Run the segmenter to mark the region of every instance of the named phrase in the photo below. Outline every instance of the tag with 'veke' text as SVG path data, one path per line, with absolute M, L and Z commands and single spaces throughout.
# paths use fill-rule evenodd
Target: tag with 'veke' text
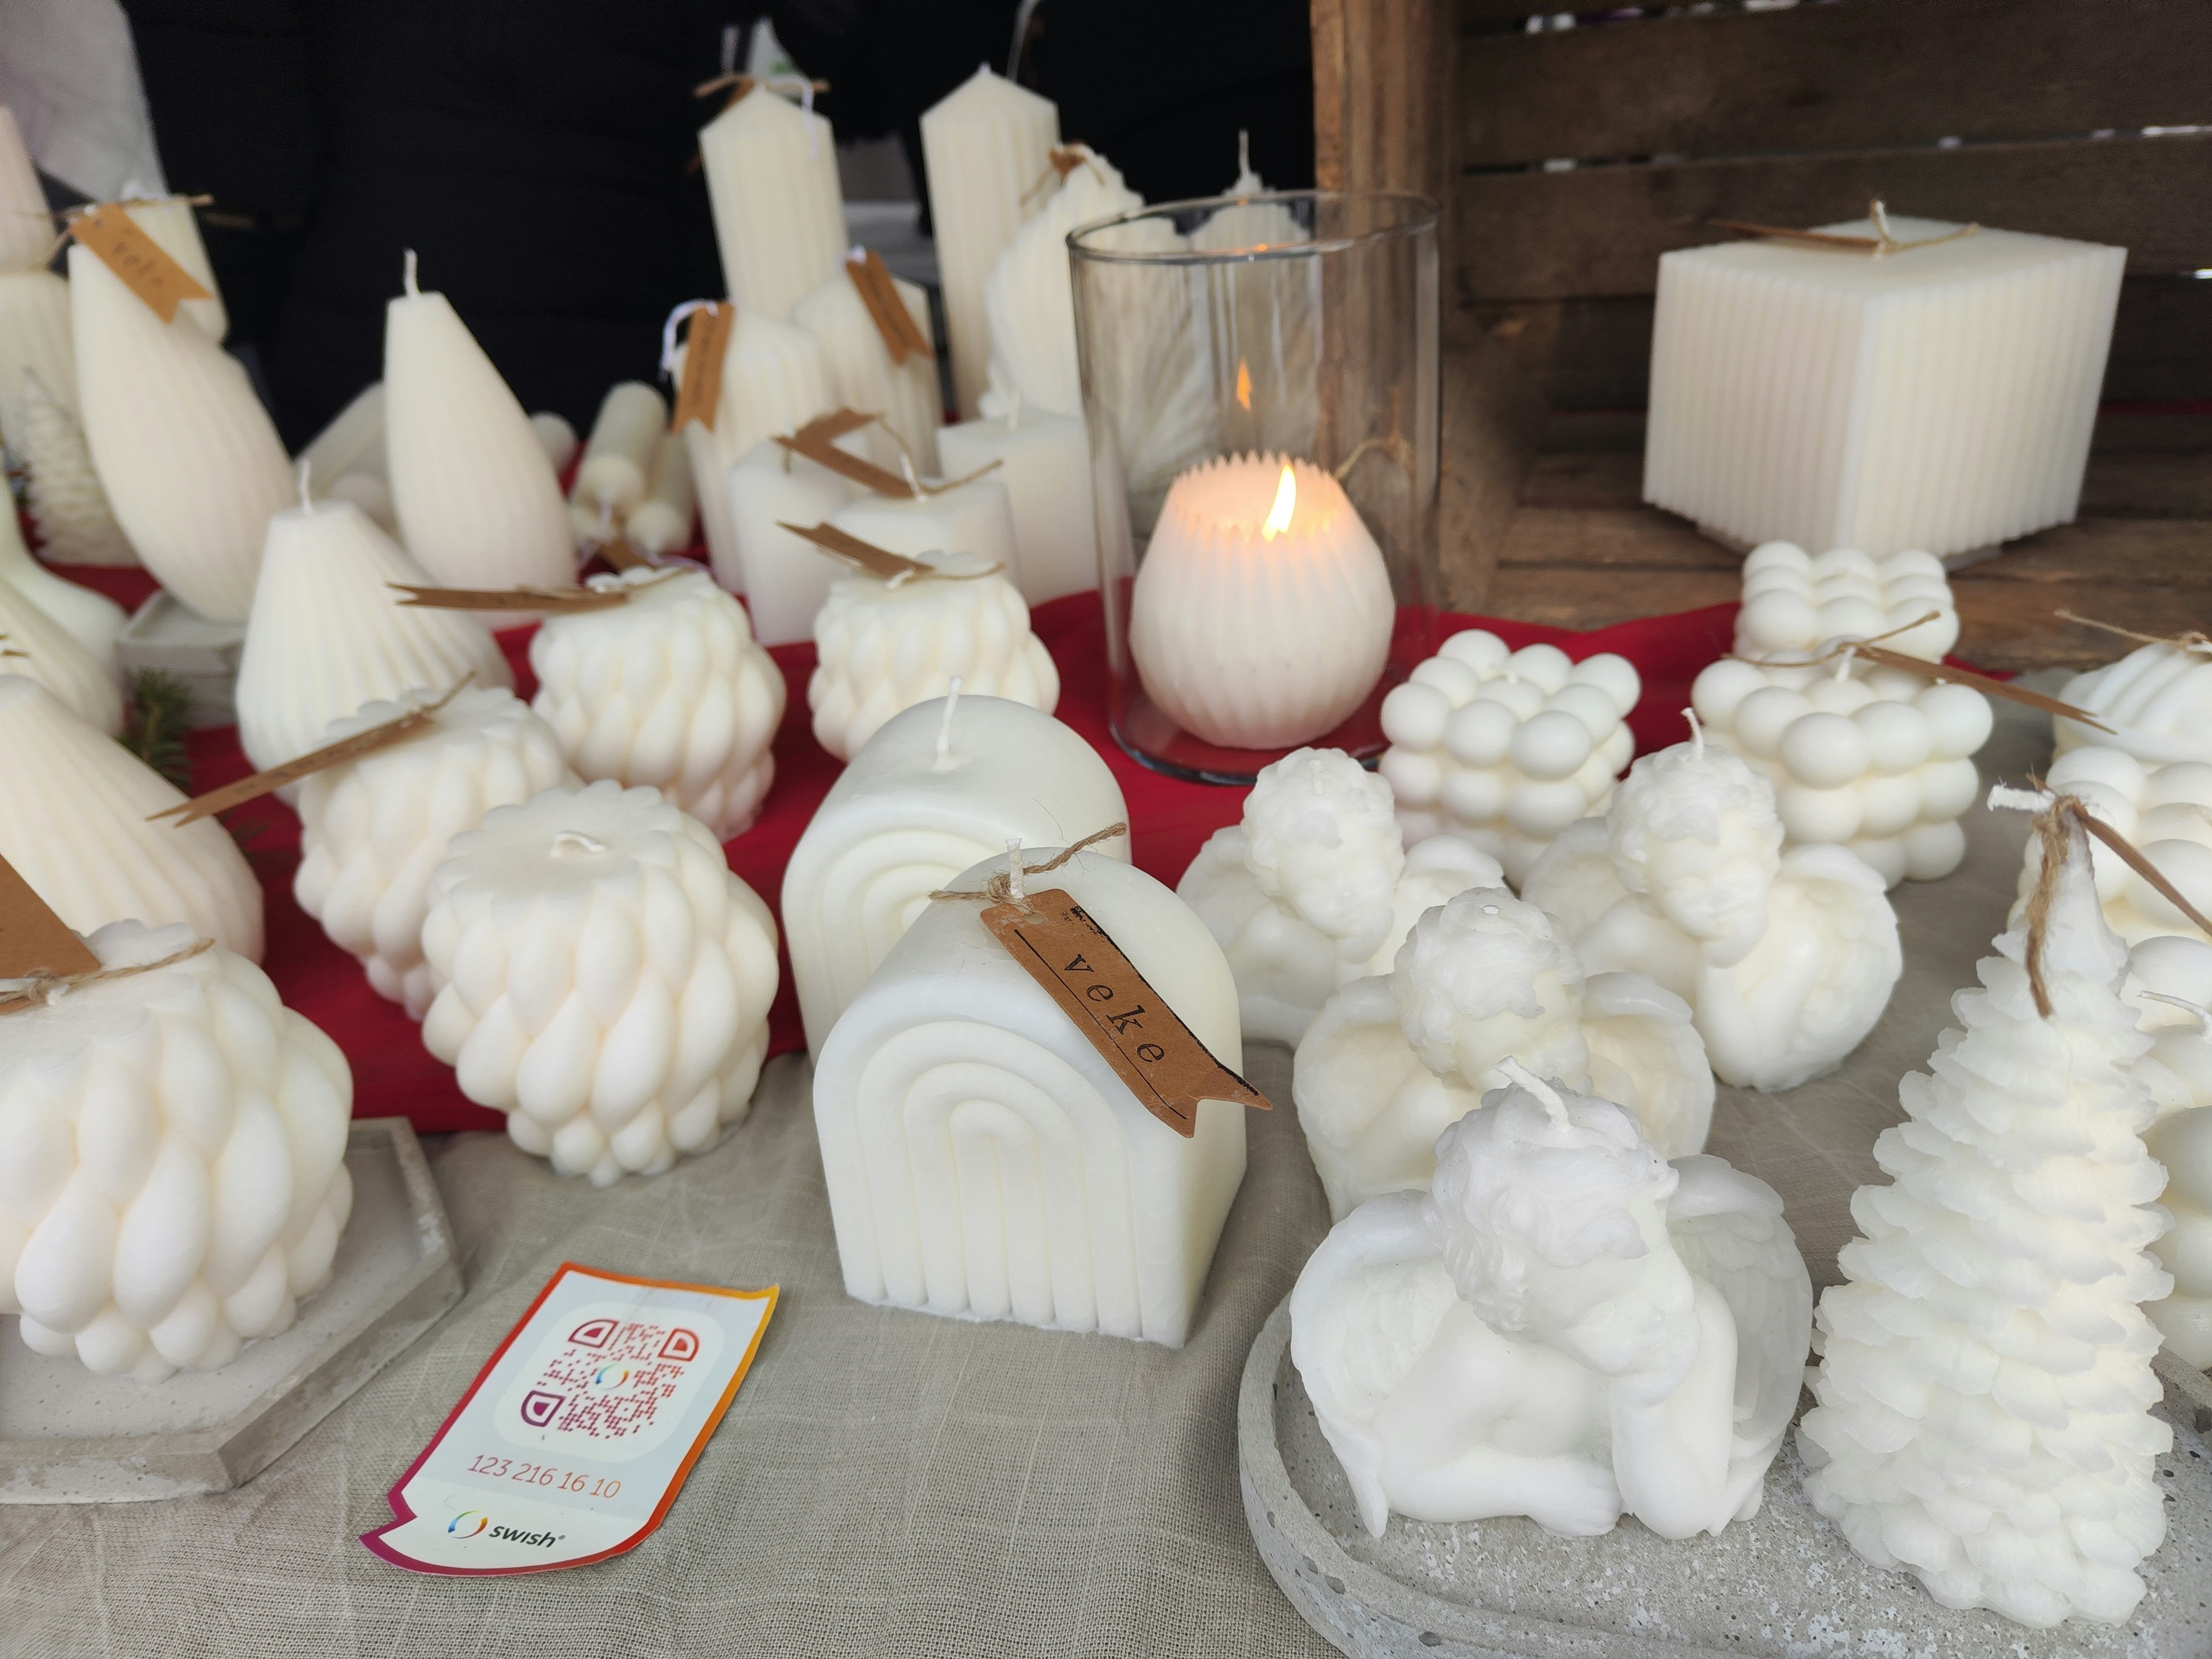
M 179 306 L 186 300 L 210 298 L 209 291 L 130 217 L 120 204 L 105 204 L 81 212 L 70 221 L 70 230 L 76 240 L 94 254 L 167 324 L 173 321 Z

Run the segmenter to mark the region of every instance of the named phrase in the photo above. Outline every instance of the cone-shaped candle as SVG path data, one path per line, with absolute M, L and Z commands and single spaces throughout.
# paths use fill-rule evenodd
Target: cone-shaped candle
M 16 515 L 4 501 L 0 501 L 0 584 L 10 585 L 70 635 L 111 677 L 115 673 L 114 641 L 127 618 L 120 606 L 90 589 L 52 574 L 33 559 L 22 539 Z
M 150 571 L 188 607 L 212 621 L 242 622 L 251 608 L 254 580 L 269 519 L 294 498 L 293 472 L 274 428 L 240 364 L 193 324 L 166 324 L 91 252 L 77 245 L 68 251 L 79 394 L 88 445 L 117 521 Z
M 71 712 L 112 736 L 121 730 L 124 708 L 111 650 L 103 662 L 59 621 L 42 609 L 31 592 L 15 585 L 5 559 L 0 559 L 0 675 L 22 676 L 42 684 Z M 0 528 L 0 543 L 16 537 L 14 525 Z M 60 580 L 40 570 L 36 574 L 58 584 Z
M 0 677 L 0 852 L 50 907 L 78 932 L 89 932 L 113 921 L 139 919 L 152 926 L 181 922 L 241 955 L 258 961 L 263 942 L 262 890 L 230 836 L 214 817 L 179 827 L 172 822 L 148 823 L 149 815 L 185 804 L 185 796 L 97 728 L 76 716 L 37 683 L 18 677 Z
M 146 1382 L 228 1364 L 246 1341 L 288 1328 L 298 1302 L 326 1284 L 353 1195 L 344 1158 L 354 1086 L 345 1058 L 330 1037 L 281 1003 L 273 984 L 253 963 L 222 947 L 204 948 L 185 926 L 149 928 L 128 920 L 100 927 L 87 941 L 106 970 L 144 970 L 73 985 L 65 994 L 0 1018 L 0 1312 L 21 1314 L 20 1335 L 32 1349 Z
M 295 507 L 273 517 L 237 678 L 236 701 L 241 744 L 256 769 L 268 769 L 320 746 L 329 722 L 415 688 L 441 694 L 465 678 L 479 687 L 508 688 L 513 672 L 483 621 L 466 612 L 406 605 L 391 584 L 427 582 L 422 569 L 350 502 L 327 500 Z
M 699 140 L 728 294 L 743 306 L 779 320 L 788 319 L 794 304 L 836 272 L 846 244 L 835 138 L 829 121 L 757 85 L 702 129 Z
M 405 293 L 387 306 L 385 345 L 386 428 L 389 474 L 404 544 L 435 580 L 451 586 L 573 586 L 574 556 L 568 515 L 553 470 L 520 404 L 444 295 L 417 289 L 412 252 L 406 257 Z
M 139 559 L 115 520 L 92 460 L 81 422 L 73 410 L 51 392 L 36 372 L 23 372 L 21 426 L 7 429 L 8 441 L 17 448 L 26 462 L 27 506 L 40 535 L 43 556 L 56 563 L 136 566 Z

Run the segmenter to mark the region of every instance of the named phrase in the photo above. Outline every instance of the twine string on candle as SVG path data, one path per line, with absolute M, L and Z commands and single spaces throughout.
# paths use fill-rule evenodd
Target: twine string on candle
M 1951 233 L 1912 242 L 1899 241 L 1892 233 L 1884 202 L 1877 197 L 1870 202 L 1868 216 L 1877 234 L 1873 236 L 1859 236 L 1710 216 L 1706 222 L 1711 227 L 1747 235 L 1797 242 L 1816 247 L 1863 253 L 1874 258 L 1882 258 L 1962 239 L 1979 232 L 1979 222 L 1971 222 Z
M 1047 167 L 1020 198 L 1020 204 L 1025 211 L 1031 199 L 1045 190 L 1066 180 L 1078 167 L 1086 167 L 1102 187 L 1107 182 L 1097 164 L 1096 154 L 1086 144 L 1076 144 L 1055 147 L 1048 152 Z
M 1021 858 L 1019 840 L 1009 842 L 1009 870 L 993 873 L 983 890 L 940 890 L 928 895 L 932 900 L 977 900 L 996 904 L 1012 903 L 1027 914 L 1034 909 L 1024 896 L 1026 878 L 1051 872 L 1067 864 L 1073 858 L 1097 843 L 1128 834 L 1127 821 L 1114 823 L 1076 841 L 1047 862 L 1034 866 L 1026 865 Z
M 124 979 L 167 968 L 198 956 L 212 947 L 215 941 L 199 937 L 185 947 L 153 962 L 75 975 L 57 975 L 43 971 L 0 981 L 0 1018 L 51 1004 L 82 985 Z
M 1571 1131 L 1572 1125 L 1563 1099 L 1558 1091 L 1510 1054 L 1501 1060 L 1496 1067 L 1510 1082 L 1535 1097 L 1544 1108 L 1553 1128 Z
M 2176 635 L 2165 636 L 2148 635 L 2060 609 L 2053 613 L 2060 618 L 2143 643 L 2165 645 L 2179 650 L 2212 653 L 2212 636 L 2198 630 L 2189 630 Z

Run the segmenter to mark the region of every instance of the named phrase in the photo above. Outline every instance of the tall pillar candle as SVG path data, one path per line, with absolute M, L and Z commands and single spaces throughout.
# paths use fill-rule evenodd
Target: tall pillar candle
M 695 489 L 687 446 L 679 435 L 663 432 L 656 439 L 644 497 L 624 521 L 624 537 L 638 552 L 651 556 L 679 552 L 690 545 L 696 517 Z
M 993 267 L 1050 185 L 1050 155 L 1060 141 L 1058 111 L 1052 102 L 998 76 L 985 67 L 921 115 L 920 125 L 950 342 L 957 405 L 964 418 L 978 414 L 991 350 L 983 293 Z
M 590 539 L 620 532 L 630 513 L 642 501 L 668 412 L 665 403 L 655 387 L 640 381 L 624 381 L 609 389 L 599 409 L 569 494 L 573 528 L 580 538 Z
M 851 277 L 852 265 L 842 263 L 838 272 L 799 302 L 792 319 L 820 343 L 835 403 L 882 417 L 883 428 L 872 429 L 875 460 L 896 470 L 902 450 L 921 472 L 935 473 L 939 469 L 937 438 L 944 413 L 935 361 L 923 353 L 910 353 L 903 364 L 896 363 Z M 892 278 L 898 297 L 926 339 L 931 331 L 926 293 L 915 284 Z
M 812 1099 L 846 1291 L 858 1300 L 957 1317 L 994 1319 L 1183 1346 L 1215 1247 L 1245 1167 L 1243 1107 L 1225 1100 L 1200 1101 L 1190 1139 L 1153 1116 L 1056 1004 L 984 927 L 978 902 L 942 898 L 923 911 L 836 1024 L 819 1055 Z M 1086 852 L 1028 885 L 1066 890 L 1093 919 L 1212 1057 L 1233 1072 L 1243 1064 L 1234 984 L 1220 951 L 1200 922 L 1164 886 L 1125 863 Z M 1006 854 L 964 871 L 951 886 L 979 892 L 1008 862 Z
M 807 641 L 841 564 L 813 544 L 782 527 L 787 524 L 810 526 L 829 520 L 859 494 L 859 486 L 835 472 L 764 439 L 746 453 L 725 475 L 725 488 L 731 522 L 727 558 L 717 549 L 713 567 L 723 586 L 744 592 L 756 635 L 764 646 Z
M 403 543 L 435 581 L 449 586 L 485 588 L 573 586 L 576 564 L 568 514 L 551 466 L 517 399 L 444 295 L 417 289 L 412 253 L 406 264 L 405 292 L 387 305 L 385 341 L 386 426 L 390 477 Z
M 0 559 L 0 675 L 21 676 L 40 683 L 75 714 L 112 737 L 122 728 L 124 711 L 120 684 L 111 640 L 104 654 L 98 654 L 58 617 L 46 612 L 32 592 L 16 585 L 4 559 Z M 13 539 L 25 567 L 33 565 L 13 524 L 0 527 L 0 544 Z M 61 580 L 40 569 L 35 574 L 59 585 Z M 0 515 L 12 518 L 4 503 L 0 503 Z
M 0 271 L 0 439 L 20 457 L 25 453 L 25 373 L 29 372 L 73 412 L 76 406 L 76 381 L 68 284 L 52 270 L 35 269 Z
M 1127 818 L 1127 806 L 1110 769 L 1087 742 L 1046 713 L 1003 698 L 957 695 L 918 704 L 891 718 L 854 754 L 805 830 L 787 866 L 781 907 L 809 1050 L 817 1055 L 840 1016 L 929 902 L 929 895 L 1016 837 L 1032 846 L 1066 842 Z M 1100 854 L 1127 861 L 1132 842 L 1127 835 L 1100 844 Z
M 758 84 L 702 128 L 698 140 L 728 295 L 739 304 L 777 320 L 787 319 L 799 300 L 835 273 L 846 246 L 842 199 L 831 125 L 810 109 L 802 109 Z
M 191 203 L 183 197 L 126 198 L 121 204 L 126 216 L 206 290 L 207 297 L 183 301 L 178 308 L 213 340 L 221 343 L 228 334 L 228 315 Z M 133 186 L 125 186 L 125 196 L 134 197 Z
M 248 613 L 267 520 L 295 498 L 293 471 L 273 425 L 241 365 L 196 325 L 166 324 L 89 250 L 76 245 L 69 249 L 70 283 L 80 401 L 88 445 L 116 520 L 150 572 L 185 605 L 211 621 L 241 623 Z
M 25 465 L 27 505 L 40 537 L 43 556 L 52 562 L 134 566 L 140 562 L 116 520 L 93 462 L 81 420 L 32 370 L 21 374 L 21 425 L 8 437 Z
M 864 490 L 831 519 L 835 526 L 884 550 L 908 556 L 951 551 L 969 554 L 1000 568 L 1008 580 L 1020 586 L 1020 568 L 1008 491 L 993 475 L 951 488 L 906 496 L 892 496 Z
M 989 478 L 1002 485 L 1009 499 L 1023 596 L 1033 606 L 1068 593 L 1094 590 L 1099 586 L 1097 531 L 1093 517 L 1092 474 L 1085 427 L 1079 417 L 1024 408 L 1018 404 L 1006 415 L 969 421 L 941 429 L 937 438 L 942 465 L 947 476 L 965 477 L 990 466 Z
M 819 343 L 807 331 L 756 311 L 741 308 L 728 337 L 714 423 L 690 422 L 684 430 L 701 514 L 710 550 L 718 564 L 737 562 L 733 522 L 725 477 L 727 470 L 759 441 L 777 434 L 789 434 L 834 406 L 827 368 Z
M 36 266 L 48 255 L 54 239 L 54 229 L 42 187 L 12 111 L 0 104 L 0 270 L 15 271 Z
M 118 673 L 114 643 L 127 618 L 121 606 L 90 588 L 54 574 L 33 558 L 23 540 L 18 520 L 10 502 L 0 500 L 0 585 L 9 586 L 67 632 L 112 678 Z M 0 653 L 12 647 L 0 643 Z

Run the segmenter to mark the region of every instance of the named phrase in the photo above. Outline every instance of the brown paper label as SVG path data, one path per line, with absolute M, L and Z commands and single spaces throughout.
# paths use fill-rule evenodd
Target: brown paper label
M 981 914 L 983 924 L 1061 1009 L 1151 1114 L 1187 1139 L 1194 1133 L 1199 1102 L 1215 1099 L 1267 1110 L 1270 1102 L 1217 1060 L 1155 992 L 1102 927 L 1062 889 L 1030 894 L 1028 911 L 1014 902 L 988 906 Z
M 913 500 L 921 493 L 903 477 L 837 447 L 836 440 L 872 422 L 878 417 L 845 407 L 811 422 L 789 436 L 777 435 L 774 441 L 788 453 L 799 455 L 881 495 L 901 500 Z
M 598 544 L 595 550 L 612 570 L 620 571 L 649 567 L 650 562 L 627 542 L 626 538 L 618 535 L 607 541 Z
M 680 434 L 696 419 L 711 431 L 715 422 L 726 354 L 737 313 L 734 301 L 708 302 L 689 319 L 684 368 L 669 430 Z
M 68 222 L 71 235 L 97 257 L 165 322 L 170 323 L 184 300 L 211 298 L 207 289 L 131 219 L 119 205 L 105 203 L 78 214 Z
M 997 574 L 1001 568 L 995 564 L 982 571 L 955 574 L 941 571 L 925 562 L 884 550 L 826 522 L 810 527 L 778 520 L 779 526 L 830 553 L 850 561 L 865 571 L 889 582 L 901 578 L 970 580 Z
M 902 367 L 915 354 L 934 361 L 933 347 L 898 294 L 892 275 L 878 253 L 868 249 L 860 260 L 847 259 L 845 269 L 896 366 Z
M 1090 151 L 1079 145 L 1055 146 L 1048 153 L 1049 163 L 1060 179 L 1065 180 L 1077 167 L 1085 164 L 1090 158 Z
M 40 974 L 66 976 L 97 972 L 102 965 L 86 944 L 70 928 L 4 859 L 0 859 L 0 979 L 21 979 Z
M 388 583 L 406 596 L 396 603 L 402 606 L 477 611 L 526 611 L 565 614 L 608 609 L 628 603 L 629 590 L 603 591 L 587 588 L 548 589 L 525 586 L 501 590 L 475 590 Z
M 433 723 L 436 714 L 467 682 L 465 678 L 437 702 L 305 754 L 281 765 L 235 781 L 149 817 L 149 823 L 173 817 L 179 827 L 211 817 L 301 779 L 402 742 Z

